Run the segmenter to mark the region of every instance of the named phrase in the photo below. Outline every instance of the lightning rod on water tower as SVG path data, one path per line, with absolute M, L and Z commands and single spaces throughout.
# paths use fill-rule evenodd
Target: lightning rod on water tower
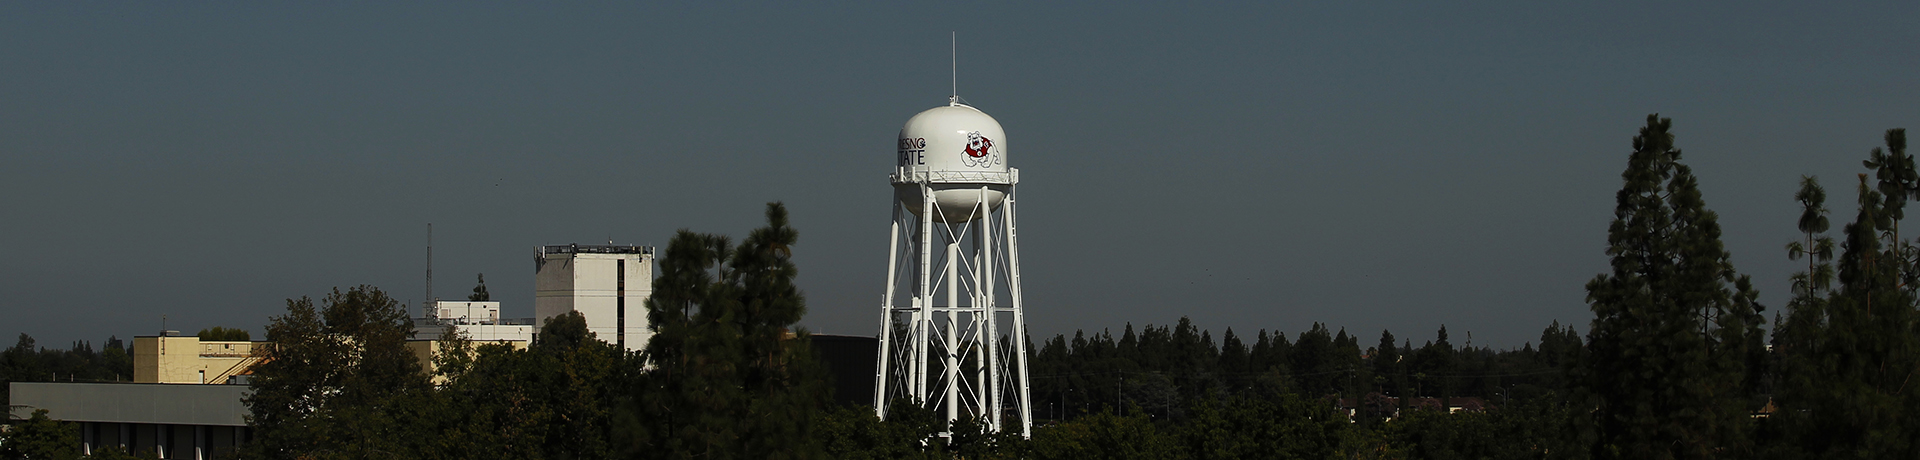
M 876 414 L 884 419 L 894 403 L 925 404 L 945 413 L 941 437 L 951 436 L 952 423 L 963 418 L 981 418 L 991 431 L 1017 430 L 1023 436 L 1031 436 L 1032 418 L 1015 212 L 1018 169 L 1008 167 L 1008 141 L 998 121 L 954 97 L 947 104 L 923 111 L 909 119 L 899 133 L 896 163 L 890 181 L 894 190 L 886 288 L 882 299 L 874 403 Z

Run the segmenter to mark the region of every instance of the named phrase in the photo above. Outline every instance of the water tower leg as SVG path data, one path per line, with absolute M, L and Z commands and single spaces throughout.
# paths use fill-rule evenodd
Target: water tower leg
M 1017 215 L 1016 186 L 1010 186 L 1003 206 L 1005 213 L 1003 220 L 1006 229 L 1010 294 L 1013 312 L 1012 342 L 1014 343 L 1018 372 L 1019 409 L 1021 420 L 1023 437 L 1031 439 L 1032 417 L 1032 409 L 1030 395 L 1030 385 L 1026 345 L 1027 333 L 1024 321 L 1024 307 L 1021 289 L 1020 266 L 1017 239 Z
M 919 242 L 917 249 L 918 258 L 916 262 L 918 282 L 914 314 L 914 322 L 915 346 L 913 351 L 915 360 L 914 377 L 914 397 L 917 404 L 927 404 L 930 398 L 927 389 L 927 362 L 930 345 L 929 339 L 932 303 L 930 268 L 930 251 L 932 232 L 932 218 L 934 211 L 932 191 L 924 181 L 920 186 L 923 201 L 920 226 L 917 230 Z
M 877 346 L 877 363 L 875 391 L 873 405 L 877 417 L 884 420 L 887 412 L 887 387 L 890 379 L 891 369 L 890 364 L 893 328 L 892 324 L 895 312 L 894 299 L 899 268 L 898 261 L 901 226 L 901 205 L 897 199 L 893 199 L 893 213 L 890 233 L 887 280 L 882 302 L 882 314 Z
M 978 225 L 976 249 L 979 270 L 982 275 L 978 306 L 980 314 L 984 315 L 984 331 L 986 335 L 981 339 L 986 353 L 986 373 L 985 382 L 987 422 L 994 432 L 1001 431 L 1001 405 L 1002 383 L 1001 366 L 998 345 L 999 334 L 997 326 L 995 271 L 993 262 L 995 257 L 994 240 L 999 236 L 992 224 L 992 210 L 987 201 L 989 189 L 982 186 L 980 196 L 982 218 Z
M 946 367 L 945 372 L 947 426 L 950 437 L 953 422 L 957 420 L 959 406 L 958 395 L 960 374 L 957 356 L 958 293 L 960 286 L 958 282 L 958 241 L 949 234 L 946 255 L 946 279 L 945 286 L 947 295 L 946 320 L 947 329 L 945 340 Z
M 968 326 L 972 332 L 972 336 L 963 346 L 968 353 L 974 354 L 973 385 L 968 388 L 967 396 L 972 405 L 972 409 L 966 416 L 977 418 L 984 415 L 986 397 L 985 362 L 983 352 L 979 347 L 983 332 L 983 318 L 977 310 L 980 303 L 979 282 L 980 278 L 978 250 L 981 241 L 978 229 L 978 219 L 964 224 L 965 231 L 971 238 L 972 252 L 967 254 L 968 265 L 966 272 L 969 282 L 960 284 L 967 287 L 967 304 L 965 312 L 968 318 Z M 980 206 L 976 205 L 974 213 L 977 217 Z

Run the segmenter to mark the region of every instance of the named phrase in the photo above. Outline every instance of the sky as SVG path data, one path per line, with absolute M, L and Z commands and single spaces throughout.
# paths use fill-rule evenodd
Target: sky
M 1246 338 L 1261 329 L 1296 335 L 1317 321 L 1373 344 L 1384 329 L 1419 346 L 1444 324 L 1454 345 L 1522 347 L 1555 320 L 1584 331 L 1592 318 L 1583 285 L 1606 269 L 1605 235 L 1633 137 L 1652 112 L 1669 118 L 1739 271 L 1754 276 L 1770 318 L 1782 309 L 1794 267 L 1782 246 L 1797 237 L 1794 192 L 1802 175 L 1816 175 L 1828 189 L 1836 228 L 1850 219 L 1859 163 L 1890 128 L 1920 128 L 1920 2 L 1487 2 L 981 3 L 511 2 L 12 2 L 0 4 L 0 235 L 0 333 L 28 333 L 47 346 L 155 333 L 225 325 L 256 334 L 293 299 L 366 283 L 416 305 L 425 299 L 427 224 L 433 224 L 434 296 L 462 299 L 480 272 L 509 317 L 532 316 L 533 253 L 540 244 L 665 244 L 678 228 L 740 236 L 762 223 L 765 202 L 784 201 L 801 236 L 794 255 L 810 309 L 801 324 L 816 333 L 874 335 L 885 272 L 895 134 L 910 115 L 945 102 L 956 74 L 959 95 L 1003 124 L 1010 165 L 1021 169 L 1020 241 L 1027 317 L 1035 337 L 1191 320 L 1219 338 L 1227 327 Z

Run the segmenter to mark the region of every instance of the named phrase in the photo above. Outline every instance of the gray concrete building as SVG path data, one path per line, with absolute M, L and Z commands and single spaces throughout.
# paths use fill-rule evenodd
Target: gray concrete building
M 50 419 L 79 423 L 82 454 L 90 455 L 101 448 L 114 447 L 136 454 L 151 452 L 163 459 L 190 459 L 231 458 L 233 453 L 249 436 L 244 418 L 248 411 L 242 400 L 250 391 L 246 385 L 192 385 L 111 383 L 11 382 L 10 387 L 13 417 L 26 418 L 38 409 L 48 410 Z

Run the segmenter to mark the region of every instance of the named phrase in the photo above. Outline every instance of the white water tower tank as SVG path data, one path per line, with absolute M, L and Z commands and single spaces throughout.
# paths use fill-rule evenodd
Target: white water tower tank
M 1006 187 L 1013 182 L 1009 175 L 1007 139 L 1001 125 L 990 116 L 970 106 L 955 103 L 926 110 L 910 118 L 899 133 L 895 180 L 896 198 L 902 201 L 907 209 L 918 215 L 921 209 L 921 187 L 915 180 L 924 180 L 934 192 L 935 205 L 947 223 L 962 223 L 978 218 L 978 214 L 998 208 L 1005 197 Z M 975 209 L 984 196 L 990 210 Z

